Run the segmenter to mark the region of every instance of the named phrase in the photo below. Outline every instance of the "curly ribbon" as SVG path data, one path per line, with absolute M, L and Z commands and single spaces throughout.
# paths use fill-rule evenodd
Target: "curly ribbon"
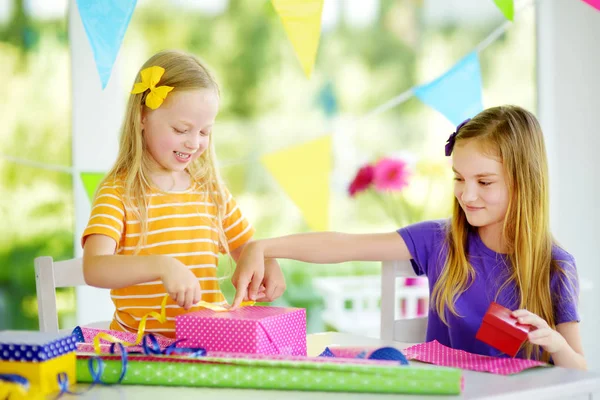
M 60 390 L 60 392 L 55 400 L 59 399 L 63 394 L 81 395 L 89 391 L 97 384 L 108 385 L 102 381 L 101 378 L 105 368 L 103 360 L 100 357 L 96 356 L 89 359 L 88 366 L 89 371 L 92 378 L 92 382 L 88 388 L 79 392 L 74 392 L 69 390 L 69 386 L 70 386 L 67 373 L 62 372 L 57 375 L 57 379 Z M 121 383 L 124 378 L 127 371 L 127 359 L 125 347 L 119 343 L 113 343 L 110 348 L 110 353 L 115 355 L 115 345 L 119 346 L 121 351 L 121 373 L 117 383 Z M 94 362 L 98 364 L 98 369 L 96 370 Z
M 207 353 L 205 349 L 201 348 L 188 348 L 178 347 L 176 345 L 186 340 L 184 339 L 178 340 L 161 350 L 160 345 L 154 334 L 150 333 L 144 336 L 142 344 L 143 353 L 147 355 L 166 355 L 177 354 L 184 355 L 195 358 L 205 356 Z
M 230 309 L 222 306 L 209 303 L 205 301 L 200 301 L 194 306 L 199 307 L 206 308 L 216 312 L 226 312 L 230 310 Z M 240 305 L 240 307 L 251 306 L 255 305 L 255 301 L 243 301 Z
M 97 384 L 109 385 L 101 380 L 105 367 L 105 363 L 99 356 L 95 356 L 88 359 L 88 368 L 92 378 L 92 382 L 89 387 L 82 391 L 76 392 L 69 389 L 70 383 L 66 372 L 61 372 L 57 374 L 57 378 L 58 386 L 60 391 L 55 399 L 57 400 L 65 394 L 77 395 L 81 395 L 89 391 Z M 18 400 L 31 398 L 30 388 L 30 384 L 28 379 L 20 375 L 14 374 L 0 374 L 0 399 L 5 399 Z M 206 355 L 206 350 L 201 348 L 177 348 L 176 345 L 184 340 L 176 341 L 162 351 L 154 334 L 148 334 L 143 337 L 143 344 L 144 354 L 151 356 L 154 355 L 164 355 L 179 354 L 186 355 L 190 357 L 200 357 Z M 121 372 L 119 378 L 116 383 L 120 384 L 126 376 L 128 365 L 128 353 L 125 347 L 122 343 L 112 343 L 110 347 L 110 354 L 116 354 L 116 345 L 119 348 L 121 357 Z
M 395 348 L 391 347 L 382 347 L 375 350 L 366 358 L 367 352 L 363 351 L 356 355 L 355 358 L 363 359 L 376 360 L 394 361 L 398 361 L 400 365 L 409 365 L 409 362 L 401 351 Z M 318 357 L 330 357 L 335 358 L 336 356 L 327 346 L 325 349 Z
M 0 374 L 0 399 L 10 399 L 14 400 L 21 399 L 26 399 L 29 389 L 29 381 L 24 377 L 20 375 L 14 374 Z
M 126 374 L 128 365 L 127 358 L 127 351 L 123 344 L 119 343 L 113 343 L 110 347 L 110 352 L 111 354 L 115 354 L 115 346 L 119 346 L 120 350 L 121 358 L 122 362 L 121 369 L 121 373 L 117 383 L 120 384 L 124 378 Z M 100 366 L 103 362 L 98 356 L 98 363 Z M 101 382 L 100 378 L 98 378 L 98 381 Z M 100 376 L 101 378 L 101 373 Z
M 101 353 L 100 340 L 103 339 L 110 342 L 122 344 L 124 346 L 131 346 L 138 345 L 142 340 L 146 326 L 146 322 L 149 317 L 152 317 L 162 323 L 166 323 L 166 303 L 169 296 L 165 296 L 162 301 L 161 306 L 161 310 L 160 314 L 156 312 L 151 312 L 145 315 L 141 320 L 138 329 L 136 340 L 135 342 L 128 342 L 118 338 L 105 332 L 98 333 L 94 338 L 93 343 L 95 352 L 99 354 Z
M 0 399 L 9 399 L 13 400 L 30 399 L 34 394 L 30 392 L 30 384 L 28 379 L 23 376 L 15 374 L 0 374 Z M 57 374 L 57 379 L 58 387 L 60 391 L 54 399 L 58 399 L 65 394 L 77 395 L 81 395 L 89 391 L 97 384 L 106 384 L 101 381 L 101 377 L 104 370 L 104 363 L 98 356 L 89 358 L 88 367 L 93 380 L 90 386 L 85 390 L 78 392 L 74 392 L 69 389 L 70 383 L 66 372 L 61 372 Z M 120 378 L 118 382 L 119 384 L 124 377 L 127 370 L 127 357 L 122 355 L 122 369 Z M 111 353 L 114 353 L 114 343 L 111 347 Z M 98 364 L 98 369 L 95 368 L 94 364 L 95 360 Z M 122 350 L 124 351 L 124 347 L 120 344 Z M 38 393 L 40 399 L 43 397 Z
M 182 355 L 195 358 L 204 356 L 208 353 L 202 348 L 177 348 L 176 345 L 184 340 L 176 341 L 162 350 L 156 338 L 152 333 L 144 335 L 142 342 L 143 354 L 148 356 L 165 355 Z M 110 385 L 101 380 L 106 365 L 100 356 L 93 356 L 88 359 L 88 367 L 92 380 L 92 384 L 86 390 L 86 392 L 91 389 L 97 384 Z M 121 361 L 121 372 L 116 384 L 120 384 L 125 377 L 128 369 L 128 354 L 141 354 L 138 352 L 128 352 L 127 348 L 121 343 L 112 343 L 110 347 L 110 354 L 116 354 L 115 346 L 119 346 Z M 80 394 L 84 392 L 74 393 L 68 391 L 68 379 L 65 386 L 66 390 L 61 387 L 61 393 Z
M 143 339 L 146 327 L 146 322 L 148 318 L 153 317 L 161 323 L 166 323 L 166 303 L 169 297 L 167 294 L 162 301 L 160 314 L 156 312 L 151 312 L 143 316 L 139 325 L 135 342 L 128 342 L 118 338 L 105 332 L 98 333 L 93 339 L 94 349 L 97 354 L 101 354 L 100 340 L 103 339 L 109 342 L 122 344 L 124 346 L 132 346 L 139 345 L 142 340 Z M 230 310 L 228 308 L 203 301 L 199 301 L 195 306 L 209 309 L 218 312 L 226 312 Z M 242 307 L 255 305 L 255 301 L 243 301 L 240 306 Z

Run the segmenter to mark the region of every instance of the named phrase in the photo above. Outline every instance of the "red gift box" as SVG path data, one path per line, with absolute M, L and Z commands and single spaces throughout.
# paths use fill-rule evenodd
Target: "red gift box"
M 522 345 L 527 338 L 532 327 L 528 325 L 519 324 L 516 318 L 511 315 L 512 311 L 494 302 L 493 301 L 485 314 L 481 325 L 476 335 L 477 339 L 495 348 L 512 357 L 516 355 Z

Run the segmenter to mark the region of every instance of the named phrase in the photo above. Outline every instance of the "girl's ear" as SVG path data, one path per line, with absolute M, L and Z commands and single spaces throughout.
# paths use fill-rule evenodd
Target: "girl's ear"
M 146 124 L 147 115 L 145 111 L 143 104 L 141 107 L 140 114 L 141 119 L 140 121 L 142 131 L 144 128 L 145 122 Z

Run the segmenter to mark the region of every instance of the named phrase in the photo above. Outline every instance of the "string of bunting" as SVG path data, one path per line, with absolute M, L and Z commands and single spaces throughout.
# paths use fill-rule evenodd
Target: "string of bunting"
M 511 21 L 506 21 L 497 28 L 476 46 L 472 52 L 443 75 L 431 82 L 427 84 L 411 88 L 401 93 L 393 98 L 369 111 L 364 114 L 363 119 L 367 119 L 383 113 L 407 101 L 419 92 L 419 88 L 424 91 L 435 86 L 434 84 L 445 80 L 444 77 L 447 77 L 452 70 L 459 70 L 458 66 L 465 60 L 471 61 L 472 54 L 480 52 L 489 46 L 503 34 L 511 24 Z M 39 162 L 6 154 L 0 153 L 0 157 L 9 162 L 42 169 L 49 170 L 71 174 L 84 171 L 77 171 L 71 167 L 61 165 Z M 261 157 L 254 157 L 235 161 L 231 160 L 220 162 L 220 168 L 227 168 L 255 162 Z M 94 181 L 99 181 L 103 174 L 102 172 L 86 172 L 86 174 L 94 174 Z M 517 15 L 533 4 L 533 1 L 530 1 L 516 12 Z M 276 154 L 277 151 L 262 155 Z M 83 0 L 78 0 L 78 4 L 84 2 Z
M 327 230 L 329 226 L 330 177 L 333 166 L 332 157 L 332 134 L 326 134 L 316 139 L 250 158 L 222 162 L 220 168 L 230 168 L 259 161 L 299 209 L 311 230 Z M 494 30 L 469 53 L 442 75 L 430 82 L 409 89 L 364 114 L 358 121 L 365 120 L 381 114 L 405 102 L 415 96 L 424 103 L 442 114 L 455 126 L 466 118 L 474 115 L 483 110 L 481 74 L 478 54 L 499 38 L 521 12 L 533 5 L 534 1 L 530 0 L 515 11 L 513 0 L 493 0 L 507 20 Z M 80 14 L 93 49 L 98 70 L 104 86 L 107 82 L 122 39 L 136 2 L 132 1 L 119 7 L 106 5 L 117 0 L 96 1 L 86 0 L 77 0 Z M 318 47 L 323 0 L 271 0 L 273 6 L 279 16 L 307 77 L 311 74 Z M 0 158 L 13 163 L 60 172 L 79 175 L 90 201 L 105 173 L 37 162 L 0 153 Z M 582 0 L 600 10 L 600 0 Z M 111 36 L 111 40 L 101 41 L 102 35 Z
M 301 212 L 308 226 L 313 230 L 327 230 L 329 226 L 330 175 L 333 168 L 332 153 L 332 135 L 328 134 L 306 142 L 276 151 L 241 160 L 229 160 L 221 163 L 220 168 L 230 168 L 250 163 L 260 162 Z M 511 26 L 511 21 L 505 21 L 482 41 L 466 56 L 445 73 L 431 82 L 414 87 L 398 95 L 381 105 L 364 114 L 359 120 L 369 119 L 401 104 L 414 96 L 444 115 L 455 125 L 467 117 L 475 114 L 483 109 L 481 91 L 481 74 L 477 53 L 482 51 L 502 35 Z M 79 175 L 90 202 L 105 173 L 78 170 L 68 167 L 47 165 L 13 157 L 9 159 L 5 157 L 8 161 Z M 289 21 L 293 12 L 282 2 L 274 0 L 275 7 L 279 11 L 287 30 L 301 31 L 307 24 L 314 27 L 315 13 L 321 13 L 318 5 L 319 1 L 307 1 L 305 10 L 301 13 L 307 20 L 301 18 L 296 25 Z M 310 51 L 305 47 L 298 53 L 305 54 L 317 50 L 313 43 Z M 515 13 L 520 13 L 526 8 L 532 5 L 534 1 L 530 1 Z M 309 64 L 303 63 L 307 69 Z M 308 158 L 311 162 L 305 163 Z

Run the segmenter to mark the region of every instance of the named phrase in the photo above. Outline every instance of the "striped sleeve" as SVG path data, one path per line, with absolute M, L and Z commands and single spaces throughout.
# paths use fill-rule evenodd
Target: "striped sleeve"
M 120 187 L 111 182 L 105 182 L 98 191 L 92 207 L 89 222 L 82 236 L 82 247 L 85 243 L 85 239 L 90 235 L 95 234 L 105 235 L 114 239 L 118 247 L 122 237 L 124 229 L 125 217 L 125 209 L 119 189 Z
M 228 190 L 225 190 L 227 200 L 225 216 L 223 220 L 223 229 L 228 242 L 229 250 L 232 251 L 245 244 L 250 241 L 255 232 L 255 230 L 242 213 L 239 207 L 231 194 Z

